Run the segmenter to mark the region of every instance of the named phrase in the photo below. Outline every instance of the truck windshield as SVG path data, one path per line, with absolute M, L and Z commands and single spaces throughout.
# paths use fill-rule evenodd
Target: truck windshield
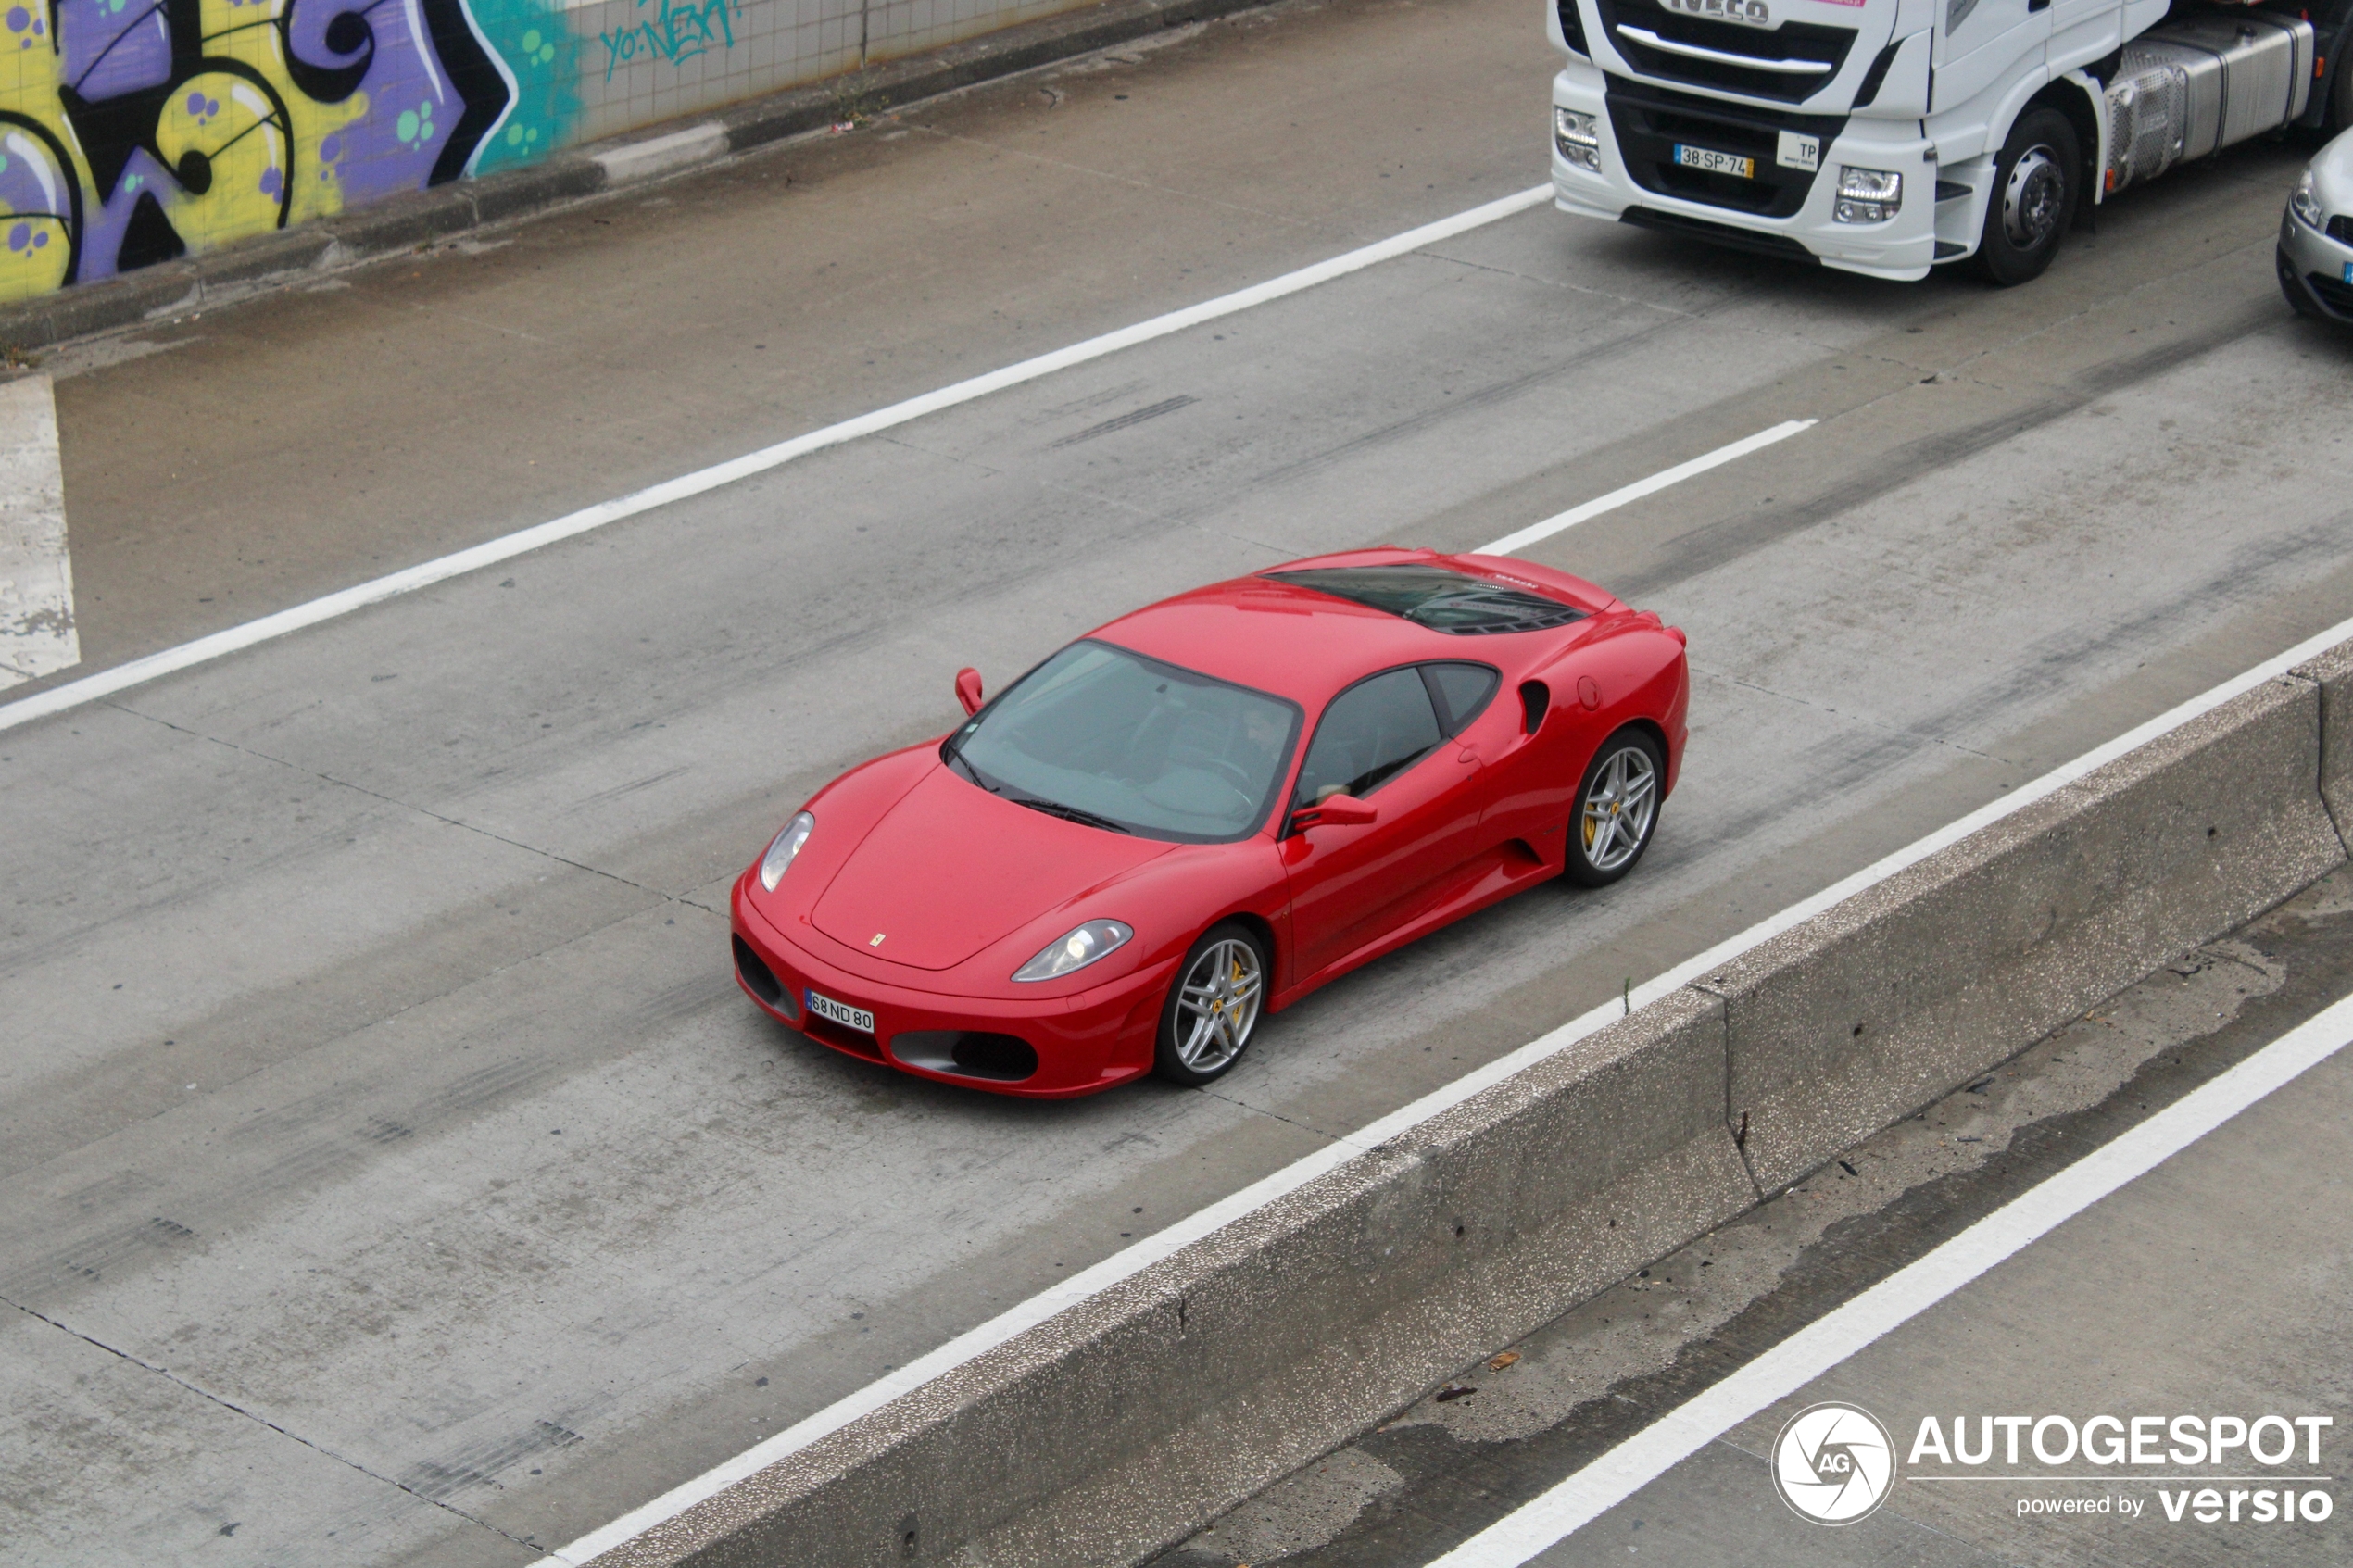
M 1223 842 L 1246 836 L 1266 819 L 1296 744 L 1302 715 L 1293 703 L 1096 641 L 1083 640 L 1062 650 L 1003 693 L 942 747 L 943 759 L 971 782 L 1025 805 L 1102 828 L 1176 842 Z

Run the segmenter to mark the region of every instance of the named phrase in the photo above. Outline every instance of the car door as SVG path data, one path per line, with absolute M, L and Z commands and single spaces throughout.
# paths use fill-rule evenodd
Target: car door
M 1320 824 L 1287 833 L 1282 847 L 1290 897 L 1294 977 L 1303 981 L 1383 936 L 1416 913 L 1432 887 L 1471 855 L 1481 808 L 1477 754 L 1449 740 L 1441 705 L 1419 665 L 1375 674 L 1349 688 L 1327 706 L 1302 762 L 1291 807 L 1310 806 L 1334 793 L 1348 793 L 1378 808 L 1378 821 L 1363 825 Z

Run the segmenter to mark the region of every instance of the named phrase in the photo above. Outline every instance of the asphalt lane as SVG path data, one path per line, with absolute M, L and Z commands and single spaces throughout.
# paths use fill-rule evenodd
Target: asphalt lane
M 1538 211 L 1252 313 L 1060 375 L 6 736 L 0 1012 L 24 1047 L 0 1060 L 0 1295 L 17 1307 L 0 1372 L 7 1562 L 208 1556 L 223 1562 L 513 1562 L 599 1524 L 1145 1232 L 1245 1183 L 2353 610 L 2353 539 L 2339 488 L 2344 344 L 2290 322 L 2271 295 L 2269 238 L 2292 154 L 2260 148 L 2121 202 L 2041 286 L 1996 296 L 1948 280 L 1905 291 L 1751 264 Z M 1691 765 L 1641 876 L 1599 897 L 1539 891 L 1361 973 L 1270 1023 L 1243 1067 L 1207 1094 L 1146 1087 L 1071 1106 L 1027 1106 L 893 1077 L 770 1028 L 735 992 L 724 960 L 724 883 L 811 789 L 856 759 L 946 729 L 958 664 L 1004 679 L 1074 633 L 1150 597 L 1299 554 L 1386 539 L 1463 547 L 1793 416 L 1817 431 L 1533 547 L 1663 610 L 1690 630 L 1698 681 Z M 1221 122 L 1194 165 L 1268 155 Z M 404 458 L 399 472 L 444 501 L 472 481 Z M 1051 343 L 1110 325 L 1099 302 Z M 1498 194 L 1466 177 L 1441 210 Z M 331 539 L 306 571 L 350 564 Z

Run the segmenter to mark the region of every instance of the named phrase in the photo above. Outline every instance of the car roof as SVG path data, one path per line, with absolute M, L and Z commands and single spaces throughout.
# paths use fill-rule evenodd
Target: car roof
M 1495 635 L 1459 635 L 1429 629 L 1397 614 L 1301 583 L 1256 574 L 1207 585 L 1141 608 L 1100 628 L 1090 635 L 1155 659 L 1293 700 L 1315 713 L 1337 691 L 1370 671 L 1405 663 L 1448 659 L 1522 666 L 1582 633 L 1583 624 Z M 1266 569 L 1267 573 L 1396 564 L 1441 567 L 1560 601 L 1592 615 L 1624 608 L 1607 593 L 1569 575 L 1511 559 L 1385 547 L 1290 562 Z

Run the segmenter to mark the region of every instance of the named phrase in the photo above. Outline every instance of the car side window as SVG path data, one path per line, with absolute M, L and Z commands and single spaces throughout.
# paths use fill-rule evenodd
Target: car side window
M 1364 797 L 1427 754 L 1441 738 L 1438 719 L 1419 670 L 1406 667 L 1364 681 L 1343 692 L 1326 710 L 1302 769 L 1297 799 L 1310 805 L 1337 793 Z
M 1450 737 L 1460 734 L 1483 710 L 1496 692 L 1500 680 L 1499 672 L 1490 667 L 1475 663 L 1449 661 L 1422 665 L 1443 733 Z

